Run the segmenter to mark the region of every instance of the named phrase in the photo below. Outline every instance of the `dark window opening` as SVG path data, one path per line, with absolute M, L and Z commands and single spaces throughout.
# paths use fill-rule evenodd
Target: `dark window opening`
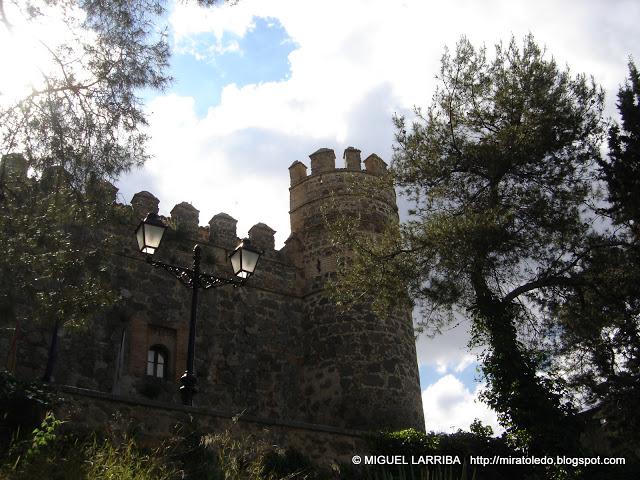
M 147 375 L 163 379 L 167 377 L 168 369 L 168 353 L 165 347 L 158 345 L 152 347 L 148 350 L 147 361 L 147 369 L 146 371 Z

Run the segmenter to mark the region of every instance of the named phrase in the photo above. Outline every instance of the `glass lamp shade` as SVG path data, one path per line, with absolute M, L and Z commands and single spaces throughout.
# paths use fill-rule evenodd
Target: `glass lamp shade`
M 244 239 L 232 253 L 231 252 L 230 258 L 234 274 L 238 277 L 245 279 L 251 276 L 254 272 L 258 261 L 262 253 L 262 252 L 253 247 L 248 239 Z
M 145 219 L 140 223 L 135 232 L 140 252 L 147 254 L 153 255 L 157 249 L 158 249 L 164 233 L 167 227 L 158 215 L 154 213 L 149 213 Z

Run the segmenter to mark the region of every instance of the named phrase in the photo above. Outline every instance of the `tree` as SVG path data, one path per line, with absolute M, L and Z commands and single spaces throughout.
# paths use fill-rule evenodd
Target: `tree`
M 603 176 L 608 188 L 608 198 L 616 223 L 623 223 L 630 222 L 635 225 L 636 237 L 638 236 L 638 226 L 640 222 L 640 200 L 637 195 L 640 190 L 640 75 L 634 63 L 629 61 L 629 78 L 626 84 L 619 89 L 617 107 L 622 119 L 622 131 L 619 125 L 613 124 L 609 130 L 609 159 L 600 163 Z
M 55 46 L 43 45 L 50 55 L 53 67 L 44 73 L 39 86 L 24 98 L 0 112 L 2 122 L 1 153 L 21 152 L 27 160 L 29 168 L 39 173 L 49 166 L 60 166 L 70 173 L 73 185 L 81 190 L 91 175 L 101 178 L 115 178 L 124 171 L 145 161 L 144 145 L 147 138 L 139 129 L 147 124 L 138 91 L 143 88 L 164 88 L 171 79 L 166 73 L 169 52 L 165 34 L 154 34 L 154 18 L 163 11 L 160 3 L 154 0 L 138 0 L 134 2 L 106 2 L 86 0 L 80 3 L 86 17 L 79 20 L 75 2 L 54 2 L 60 5 L 60 14 L 72 33 L 72 41 Z M 27 3 L 28 12 L 23 15 L 38 17 L 40 12 Z
M 640 429 L 640 418 L 637 407 L 640 397 L 640 240 L 638 235 L 640 176 L 640 80 L 635 64 L 629 63 L 629 81 L 618 92 L 618 109 L 622 122 L 621 129 L 616 123 L 609 128 L 609 156 L 599 162 L 601 175 L 606 184 L 610 207 L 601 211 L 613 220 L 613 227 L 592 239 L 600 245 L 585 262 L 582 274 L 583 283 L 550 304 L 553 324 L 562 327 L 558 347 L 554 354 L 561 358 L 567 371 L 571 387 L 581 393 L 603 424 L 603 429 L 615 454 L 626 457 L 629 463 L 640 464 L 640 440 L 636 434 Z
M 437 325 L 452 318 L 452 312 L 462 312 L 473 321 L 474 342 L 485 347 L 481 365 L 488 384 L 485 399 L 496 410 L 511 436 L 531 451 L 555 454 L 577 450 L 578 424 L 572 407 L 563 396 L 562 384 L 541 373 L 547 364 L 537 333 L 540 306 L 548 298 L 580 281 L 576 276 L 591 248 L 585 242 L 591 229 L 586 213 L 602 132 L 603 92 L 583 75 L 572 77 L 568 70 L 561 70 L 528 35 L 520 48 L 513 38 L 507 46 L 497 44 L 494 58 L 488 61 L 485 48 L 476 49 L 463 37 L 454 51 L 443 54 L 438 88 L 428 111 L 416 110 L 416 118 L 409 126 L 406 117 L 395 117 L 397 132 L 391 173 L 396 184 L 413 205 L 409 220 L 402 225 L 400 236 L 390 233 L 370 242 L 358 243 L 348 269 L 343 269 L 335 291 L 363 289 L 387 300 L 390 307 L 408 297 L 431 315 L 426 318 Z
M 101 266 L 94 252 L 82 243 L 85 232 L 98 230 L 101 223 L 109 214 L 103 202 L 91 200 L 91 186 L 99 185 L 144 162 L 148 156 L 145 149 L 147 136 L 142 130 L 147 124 L 141 96 L 142 89 L 164 89 L 171 80 L 167 72 L 169 49 L 166 33 L 158 25 L 166 2 L 162 0 L 52 0 L 45 2 L 0 1 L 0 27 L 11 33 L 18 17 L 33 23 L 53 10 L 65 25 L 70 37 L 60 44 L 41 43 L 51 62 L 27 96 L 16 101 L 0 97 L 0 155 L 4 165 L 15 160 L 16 151 L 26 163 L 17 169 L 24 173 L 20 182 L 0 173 L 0 228 L 3 233 L 0 243 L 5 254 L 0 257 L 1 285 L 0 300 L 3 319 L 18 326 L 20 320 L 50 324 L 53 332 L 45 380 L 51 377 L 58 329 L 62 324 L 81 325 L 94 307 L 112 297 L 99 279 Z M 197 0 L 200 5 L 213 5 L 216 0 Z
M 581 396 L 582 403 L 590 408 L 591 416 L 599 422 L 601 431 L 608 442 L 609 453 L 618 456 L 624 456 L 629 464 L 640 465 L 640 441 L 637 434 L 640 424 L 640 415 L 637 408 L 640 397 L 640 252 L 637 246 L 624 246 L 621 242 L 608 238 L 610 246 L 597 248 L 584 264 L 581 274 L 582 284 L 573 288 L 549 303 L 553 329 L 559 331 L 557 348 L 552 352 L 562 366 L 571 389 Z
M 104 233 L 100 228 L 101 222 L 113 220 L 109 193 L 92 185 L 80 198 L 68 182 L 70 176 L 60 169 L 48 169 L 39 181 L 27 177 L 25 170 L 26 162 L 20 155 L 4 156 L 0 169 L 0 177 L 8 187 L 5 191 L 6 196 L 0 207 L 0 226 L 3 232 L 0 243 L 5 259 L 0 262 L 0 309 L 4 314 L 3 323 L 13 324 L 17 330 L 29 323 L 43 325 L 51 330 L 51 338 L 43 379 L 51 382 L 57 355 L 57 339 L 59 330 L 64 327 L 80 328 L 85 326 L 88 319 L 103 307 L 113 303 L 115 297 L 102 270 L 108 251 Z M 8 358 L 8 366 L 15 368 L 16 346 L 15 342 Z
M 43 72 L 41 81 L 26 97 L 4 107 L 0 112 L 0 151 L 3 155 L 3 168 L 10 159 L 16 166 L 9 179 L 5 171 L 1 183 L 0 228 L 9 234 L 2 238 L 4 255 L 0 261 L 3 274 L 3 296 L 16 328 L 22 322 L 34 322 L 49 325 L 53 332 L 44 379 L 50 381 L 55 361 L 58 329 L 63 325 L 82 325 L 92 311 L 111 297 L 100 278 L 100 261 L 83 240 L 87 232 L 95 231 L 108 213 L 95 207 L 109 202 L 91 202 L 89 185 L 116 178 L 119 174 L 144 161 L 146 136 L 140 129 L 146 122 L 138 92 L 142 88 L 163 88 L 170 80 L 165 71 L 169 52 L 164 34 L 154 34 L 154 18 L 162 12 L 160 4 L 152 0 L 129 2 L 105 2 L 88 0 L 81 2 L 53 2 L 72 34 L 71 41 L 58 45 L 42 45 L 50 54 L 53 68 Z M 42 14 L 41 5 L 28 2 L 21 9 L 14 3 L 12 13 L 34 19 Z M 3 4 L 3 20 L 8 29 L 11 24 Z M 78 6 L 82 8 L 84 16 L 76 14 Z M 10 156 L 20 151 L 20 159 Z

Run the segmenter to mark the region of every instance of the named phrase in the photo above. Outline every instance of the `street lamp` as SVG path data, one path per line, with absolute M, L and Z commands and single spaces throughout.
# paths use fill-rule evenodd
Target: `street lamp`
M 196 243 L 193 250 L 193 265 L 191 269 L 164 263 L 153 259 L 153 255 L 159 247 L 167 226 L 157 214 L 149 213 L 145 219 L 141 221 L 135 232 L 140 252 L 146 254 L 146 261 L 153 266 L 166 270 L 192 290 L 192 298 L 186 370 L 180 379 L 180 388 L 183 404 L 191 406 L 193 402 L 193 396 L 197 391 L 196 387 L 197 381 L 194 371 L 195 341 L 196 331 L 197 298 L 199 289 L 217 288 L 226 285 L 241 286 L 252 276 L 262 252 L 253 247 L 248 239 L 244 239 L 229 256 L 235 278 L 224 278 L 200 272 L 201 247 Z
M 137 228 L 135 233 L 138 242 L 139 248 L 142 253 L 153 255 L 159 246 L 167 226 L 157 214 L 150 212 Z

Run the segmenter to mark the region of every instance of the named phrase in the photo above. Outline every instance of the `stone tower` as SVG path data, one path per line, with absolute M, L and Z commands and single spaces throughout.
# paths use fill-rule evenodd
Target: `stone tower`
M 360 309 L 347 313 L 338 312 L 327 296 L 326 282 L 336 270 L 336 257 L 321 209 L 330 217 L 334 214 L 359 215 L 361 234 L 366 235 L 378 233 L 390 222 L 398 222 L 395 192 L 391 187 L 377 195 L 365 196 L 353 189 L 354 182 L 371 182 L 386 173 L 386 163 L 374 153 L 366 158 L 362 169 L 360 151 L 350 146 L 344 153 L 345 168 L 336 168 L 334 150 L 323 148 L 310 155 L 311 173 L 307 175 L 307 167 L 297 160 L 290 167 L 290 208 L 291 236 L 287 243 L 297 254 L 296 262 L 302 271 L 302 295 L 304 306 L 304 329 L 307 333 L 304 342 L 305 365 L 304 386 L 305 409 L 316 422 L 361 429 L 424 427 L 415 344 L 410 311 L 403 311 L 384 319 L 378 318 L 368 309 Z

